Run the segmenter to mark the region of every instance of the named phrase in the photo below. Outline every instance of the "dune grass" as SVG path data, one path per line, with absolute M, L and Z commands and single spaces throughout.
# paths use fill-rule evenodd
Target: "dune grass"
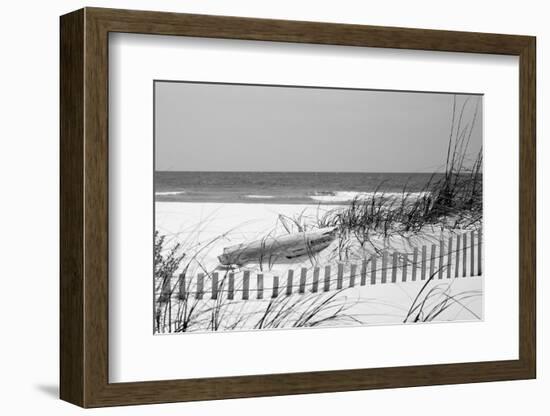
M 435 271 L 426 281 L 413 300 L 403 320 L 403 323 L 410 323 L 429 322 L 433 321 L 439 316 L 454 309 L 457 317 L 460 312 L 467 311 L 473 319 L 482 320 L 482 317 L 472 310 L 468 304 L 471 301 L 478 299 L 482 296 L 482 292 L 478 290 L 468 290 L 457 292 L 452 292 L 452 282 L 443 283 L 431 285 L 440 271 Z
M 470 150 L 471 139 L 478 116 L 479 108 L 479 100 L 474 103 L 468 97 L 459 108 L 455 95 L 453 106 L 453 114 L 444 168 L 443 172 L 434 172 L 422 189 L 411 191 L 405 184 L 399 196 L 383 192 L 384 182 L 380 183 L 373 193 L 366 197 L 359 196 L 352 200 L 345 209 L 335 209 L 326 213 L 318 222 L 318 226 L 335 226 L 339 228 L 341 240 L 352 238 L 363 245 L 373 236 L 389 237 L 396 234 L 402 235 L 422 232 L 426 226 L 435 226 L 448 229 L 473 229 L 481 226 L 482 214 L 482 199 L 483 195 L 482 180 L 483 157 L 481 149 L 472 157 Z M 473 114 L 468 122 L 464 121 L 467 106 L 473 106 Z

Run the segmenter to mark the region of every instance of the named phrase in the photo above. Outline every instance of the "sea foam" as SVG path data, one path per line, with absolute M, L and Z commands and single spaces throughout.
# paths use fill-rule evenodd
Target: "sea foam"
M 270 195 L 246 195 L 246 198 L 253 199 L 271 199 L 275 197 L 271 195 Z
M 429 195 L 429 192 L 410 192 L 406 193 L 398 192 L 368 192 L 346 191 L 338 191 L 334 192 L 322 192 L 314 195 L 310 195 L 309 198 L 320 202 L 348 202 L 357 199 L 361 200 L 374 198 L 393 199 L 397 199 L 406 198 L 407 200 L 416 199 Z
M 184 191 L 164 191 L 162 192 L 155 192 L 155 195 L 158 196 L 162 196 L 179 195 L 187 193 Z

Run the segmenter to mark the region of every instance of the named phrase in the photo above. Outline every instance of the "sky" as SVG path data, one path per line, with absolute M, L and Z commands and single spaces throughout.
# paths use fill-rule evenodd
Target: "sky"
M 453 118 L 453 105 L 455 94 L 313 88 L 155 81 L 155 162 L 157 171 L 237 171 L 338 172 L 431 172 L 443 170 Z M 472 123 L 477 104 L 478 113 L 471 137 L 468 153 L 476 155 L 482 145 L 482 95 L 456 95 L 455 118 L 455 135 L 462 106 L 466 103 L 462 118 L 462 128 Z

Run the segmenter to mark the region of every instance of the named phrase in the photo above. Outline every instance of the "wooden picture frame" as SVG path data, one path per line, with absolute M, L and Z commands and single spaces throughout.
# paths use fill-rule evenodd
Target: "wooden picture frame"
M 60 112 L 61 158 L 60 179 L 60 234 L 60 395 L 62 399 L 83 407 L 91 407 L 344 391 L 385 388 L 527 379 L 536 377 L 536 193 L 535 106 L 536 41 L 534 37 L 524 36 L 337 24 L 93 8 L 86 8 L 62 16 L 60 22 Z M 108 372 L 108 126 L 108 36 L 110 32 L 305 43 L 489 54 L 515 55 L 519 57 L 520 182 L 519 308 L 519 359 L 515 360 L 348 370 L 124 383 L 109 383 Z

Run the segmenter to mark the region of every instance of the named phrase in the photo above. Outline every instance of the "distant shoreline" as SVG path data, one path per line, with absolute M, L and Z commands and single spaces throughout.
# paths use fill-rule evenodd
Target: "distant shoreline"
M 155 194 L 155 202 L 178 202 L 201 203 L 245 203 L 282 204 L 341 205 L 347 205 L 356 200 L 376 198 L 382 198 L 386 200 L 400 200 L 404 198 L 411 201 L 424 196 L 430 196 L 428 192 L 411 192 L 404 194 L 401 192 L 364 192 L 346 191 L 328 192 L 317 194 L 300 196 L 292 195 L 261 195 L 257 194 L 243 195 L 238 195 L 233 198 L 227 198 L 227 195 L 218 196 L 214 194 L 206 195 L 190 195 L 183 191 L 174 191 L 172 192 L 159 192 Z

